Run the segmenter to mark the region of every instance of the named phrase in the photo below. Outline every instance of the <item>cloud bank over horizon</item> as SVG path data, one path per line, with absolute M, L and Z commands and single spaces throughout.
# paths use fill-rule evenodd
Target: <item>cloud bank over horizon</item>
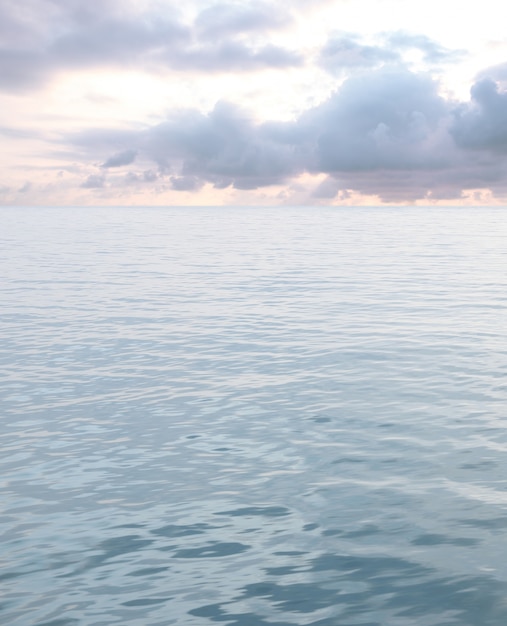
M 190 2 L 183 13 L 175 3 L 108 0 L 99 9 L 81 0 L 29 0 L 22 8 L 12 0 L 5 0 L 0 7 L 0 97 L 4 102 L 0 131 L 9 154 L 1 163 L 0 201 L 5 204 L 163 203 L 168 204 L 307 204 L 505 201 L 507 161 L 507 62 L 502 61 L 503 43 L 483 45 L 499 52 L 490 66 L 478 68 L 470 78 L 470 98 L 455 95 L 445 81 L 451 71 L 469 65 L 471 52 L 459 47 L 451 47 L 397 23 L 396 29 L 359 32 L 337 29 L 323 19 L 327 15 L 347 15 L 348 2 Z

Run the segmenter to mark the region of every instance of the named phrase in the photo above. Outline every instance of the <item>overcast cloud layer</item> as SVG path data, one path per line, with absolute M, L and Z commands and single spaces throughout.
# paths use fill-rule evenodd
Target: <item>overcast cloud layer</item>
M 446 88 L 445 73 L 469 63 L 470 51 L 446 45 L 421 32 L 400 28 L 361 33 L 342 30 L 324 21 L 328 11 L 349 11 L 347 2 L 200 2 L 178 11 L 176 3 L 108 0 L 99 5 L 81 0 L 5 0 L 0 5 L 0 96 L 4 102 L 0 131 L 10 156 L 1 163 L 0 196 L 4 203 L 154 203 L 265 202 L 339 203 L 375 198 L 383 202 L 445 201 L 462 199 L 469 194 L 500 201 L 506 196 L 507 146 L 507 64 L 498 53 L 497 63 L 479 70 L 471 80 L 469 98 L 458 97 Z M 289 116 L 278 113 L 277 100 L 293 112 Z M 320 26 L 319 36 L 309 34 L 312 22 Z M 91 93 L 84 92 L 83 85 L 100 85 Z M 147 85 L 146 94 L 135 85 Z

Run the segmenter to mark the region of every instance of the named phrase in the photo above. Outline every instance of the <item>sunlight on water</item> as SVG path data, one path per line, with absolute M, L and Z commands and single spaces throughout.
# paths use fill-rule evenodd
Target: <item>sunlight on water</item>
M 289 626 L 503 626 L 507 621 L 507 568 L 504 550 L 507 528 L 507 209 L 0 209 L 3 226 L 0 236 L 2 323 L 0 354 L 2 404 L 0 440 L 1 623 L 16 626 L 182 625 Z

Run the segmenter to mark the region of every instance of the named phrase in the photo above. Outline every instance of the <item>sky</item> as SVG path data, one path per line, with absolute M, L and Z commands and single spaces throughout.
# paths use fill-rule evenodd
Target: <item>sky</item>
M 100 206 L 109 205 L 492 205 L 507 203 L 507 37 L 496 0 L 423 0 L 248 0 L 175 2 L 167 0 L 0 0 L 0 205 Z

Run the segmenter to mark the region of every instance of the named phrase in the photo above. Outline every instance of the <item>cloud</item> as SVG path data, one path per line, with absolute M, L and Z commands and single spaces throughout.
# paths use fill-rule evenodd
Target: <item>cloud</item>
M 341 188 L 340 182 L 332 177 L 328 176 L 325 180 L 320 183 L 312 192 L 312 197 L 318 199 L 325 199 L 329 200 L 334 198 L 339 192 Z
M 392 71 L 380 70 L 349 80 L 324 103 L 306 112 L 293 122 L 275 122 L 257 123 L 243 110 L 229 103 L 220 102 L 207 115 L 194 110 L 176 111 L 164 122 L 141 132 L 110 133 L 97 131 L 84 133 L 77 138 L 79 144 L 104 150 L 110 148 L 109 142 L 131 144 L 107 160 L 104 165 L 127 165 L 139 153 L 143 159 L 157 163 L 160 171 L 171 174 L 171 184 L 174 189 L 193 190 L 208 181 L 218 188 L 254 189 L 282 183 L 303 172 L 340 174 L 356 172 L 422 170 L 444 168 L 451 138 L 441 129 L 449 114 L 448 105 L 438 94 L 437 86 L 427 75 L 417 75 L 404 70 Z M 330 193 L 329 186 L 320 188 L 319 194 Z
M 166 18 L 154 20 L 138 20 L 126 17 L 108 16 L 101 19 L 73 25 L 65 34 L 55 37 L 46 51 L 48 61 L 55 65 L 59 64 L 63 67 L 85 67 L 104 64 L 131 65 L 144 56 L 155 55 L 160 48 L 169 50 L 180 44 L 189 40 L 190 36 L 188 29 L 174 21 Z
M 73 146 L 78 148 L 88 156 L 92 155 L 101 154 L 100 160 L 108 159 L 111 152 L 115 154 L 129 153 L 133 150 L 132 146 L 136 144 L 139 140 L 139 130 L 124 129 L 94 128 L 84 131 L 72 133 L 67 136 L 66 141 Z
M 248 4 L 217 3 L 202 10 L 196 19 L 194 25 L 199 36 L 205 39 L 214 38 L 220 38 L 227 36 L 255 32 L 264 32 L 286 26 L 292 20 L 289 14 L 281 11 L 275 6 L 262 2 Z
M 379 70 L 347 80 L 341 89 L 322 105 L 304 114 L 299 123 L 306 128 L 306 136 L 314 138 L 315 146 L 315 158 L 314 169 L 321 172 L 374 170 L 379 168 L 402 169 L 443 166 L 442 157 L 434 146 L 439 126 L 448 113 L 447 103 L 438 95 L 436 83 L 427 76 L 406 71 Z
M 150 169 L 151 170 L 145 170 L 143 173 L 143 178 L 145 182 L 153 182 L 158 179 L 158 173 L 154 171 Z
M 263 132 L 262 126 L 255 124 L 243 110 L 229 103 L 219 102 L 207 116 L 196 111 L 178 112 L 165 122 L 152 128 L 141 138 L 144 154 L 153 160 L 162 168 L 178 171 L 178 175 L 196 177 L 202 180 L 208 181 L 221 188 L 231 185 L 239 189 L 251 189 L 280 182 L 294 172 L 294 148 L 271 138 L 269 132 Z
M 26 181 L 18 190 L 19 193 L 27 193 L 32 188 L 32 184 L 28 181 Z
M 457 61 L 464 55 L 464 51 L 447 49 L 425 35 L 408 33 L 403 31 L 399 31 L 392 33 L 385 33 L 377 35 L 377 43 L 364 43 L 358 35 L 353 33 L 339 33 L 331 36 L 321 50 L 317 60 L 318 64 L 332 74 L 342 74 L 347 71 L 353 70 L 378 68 L 387 65 L 395 67 L 410 66 L 407 53 L 415 50 L 421 52 L 423 62 L 430 66 Z
M 26 139 L 42 138 L 42 135 L 39 131 L 31 129 L 29 130 L 23 128 L 19 128 L 11 126 L 0 126 L 0 135 L 10 139 L 15 139 L 19 140 Z
M 147 185 L 165 178 L 172 189 L 192 192 L 209 183 L 219 190 L 229 187 L 241 190 L 250 190 L 287 183 L 304 173 L 329 175 L 309 194 L 318 199 L 331 199 L 350 190 L 395 202 L 412 201 L 422 198 L 459 198 L 463 190 L 486 187 L 500 192 L 506 188 L 507 152 L 507 95 L 488 79 L 477 82 L 473 89 L 471 103 L 457 103 L 444 98 L 439 92 L 439 84 L 426 74 L 388 67 L 367 72 L 349 79 L 323 103 L 304 112 L 292 122 L 271 121 L 259 123 L 246 111 L 230 103 L 220 102 L 207 114 L 191 109 L 174 112 L 162 123 L 137 131 L 87 131 L 68 139 L 69 143 L 85 148 L 91 160 L 100 160 L 102 153 L 113 154 L 105 163 L 131 164 L 135 155 L 145 169 L 139 171 L 135 181 Z M 103 176 L 89 176 L 84 186 L 99 187 L 104 184 Z M 158 174 L 148 167 L 151 162 L 157 164 Z
M 462 105 L 455 111 L 455 122 L 451 128 L 451 132 L 457 144 L 465 149 L 494 151 L 507 154 L 507 93 L 499 91 L 498 85 L 492 80 L 488 78 L 484 78 L 475 83 L 471 90 L 471 103 Z
M 321 66 L 332 73 L 341 73 L 343 70 L 359 68 L 373 68 L 385 63 L 400 62 L 401 58 L 400 54 L 395 50 L 389 49 L 384 46 L 368 45 L 361 43 L 356 35 L 350 34 L 344 34 L 331 37 L 321 50 L 318 61 Z
M 115 154 L 109 158 L 103 163 L 101 167 L 106 168 L 111 168 L 124 166 L 132 164 L 135 160 L 137 155 L 137 151 L 130 149 L 119 153 Z
M 503 84 L 507 83 L 507 63 L 502 63 L 497 65 L 489 67 L 479 72 L 477 79 L 478 81 L 482 79 L 489 79 L 493 81 L 498 83 Z
M 204 183 L 197 178 L 193 176 L 185 176 L 177 177 L 175 176 L 170 179 L 171 184 L 171 188 L 178 191 L 195 191 L 201 188 Z
M 15 0 L 4 0 L 0 7 L 0 35 L 5 35 L 0 46 L 0 89 L 14 91 L 27 90 L 40 87 L 60 72 L 77 71 L 93 68 L 132 69 L 157 73 L 166 72 L 249 72 L 270 68 L 279 69 L 302 66 L 309 61 L 304 54 L 271 41 L 272 31 L 283 30 L 294 22 L 293 14 L 299 7 L 286 2 L 216 2 L 203 7 L 200 3 L 194 3 L 198 9 L 192 19 L 184 18 L 174 2 L 168 1 L 163 12 L 155 3 L 112 0 L 103 0 L 100 9 L 85 0 L 26 0 L 22 10 Z M 354 34 L 336 34 L 331 37 L 317 56 L 317 63 L 332 74 L 402 63 L 408 51 L 419 50 L 428 65 L 456 60 L 460 53 L 446 48 L 425 36 L 398 31 L 377 36 L 378 43 L 366 43 Z
M 295 52 L 270 44 L 254 46 L 233 39 L 228 41 L 219 41 L 208 44 L 173 50 L 167 53 L 166 60 L 170 67 L 177 70 L 200 71 L 212 72 L 247 71 L 269 68 L 283 68 L 301 66 L 304 61 L 302 56 Z
M 269 10 L 268 4 L 217 4 L 204 8 L 191 23 L 185 22 L 170 2 L 165 13 L 150 11 L 149 6 L 142 9 L 134 3 L 119 3 L 113 0 L 104 0 L 100 9 L 80 0 L 65 2 L 57 0 L 29 0 L 25 11 L 12 0 L 5 0 L 0 9 L 0 34 L 8 34 L 0 48 L 0 88 L 11 90 L 22 90 L 41 86 L 57 72 L 98 67 L 137 68 L 147 71 L 211 71 L 215 72 L 248 71 L 272 67 L 277 68 L 301 65 L 302 59 L 298 53 L 272 44 L 248 39 L 248 35 L 255 35 L 285 25 L 289 20 L 288 14 Z
M 423 60 L 429 64 L 436 64 L 453 62 L 458 60 L 466 54 L 464 50 L 452 50 L 445 47 L 425 35 L 411 33 L 404 31 L 399 31 L 384 35 L 386 43 L 390 47 L 399 51 L 408 50 L 418 50 L 423 53 Z
M 82 188 L 92 189 L 99 188 L 103 188 L 105 183 L 105 176 L 96 174 L 90 174 L 87 178 L 81 185 Z

